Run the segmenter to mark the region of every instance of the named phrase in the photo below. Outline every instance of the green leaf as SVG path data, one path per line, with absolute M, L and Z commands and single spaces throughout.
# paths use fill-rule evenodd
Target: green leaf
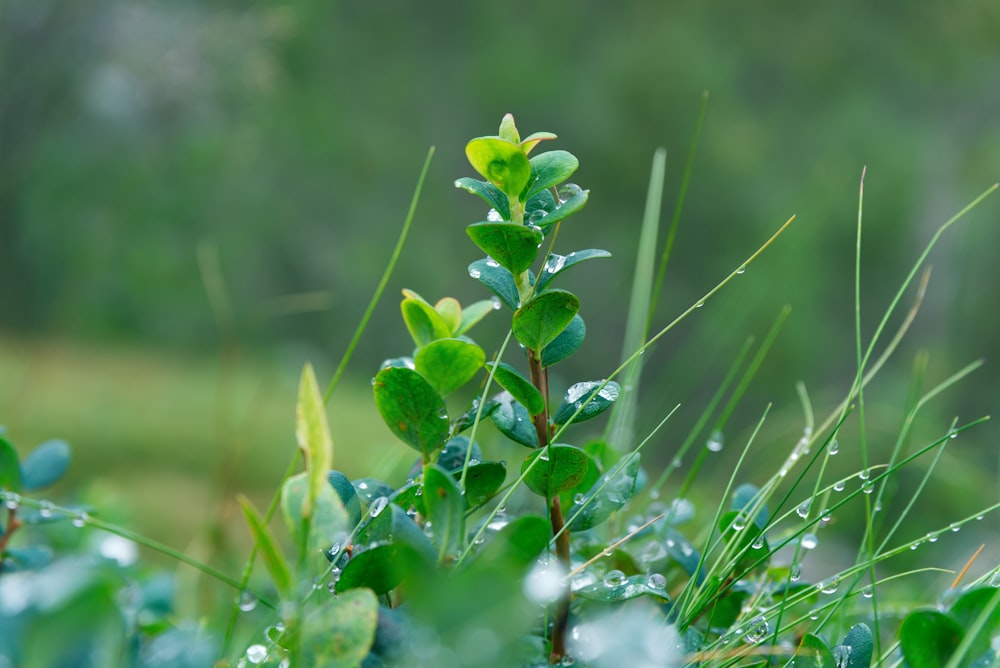
M 528 455 L 521 467 L 522 475 L 527 471 L 524 480 L 525 484 L 535 493 L 548 498 L 576 487 L 590 475 L 597 471 L 597 465 L 583 450 L 567 444 L 552 444 L 545 448 L 541 448 Z
M 333 668 L 349 668 L 360 666 L 368 654 L 374 641 L 378 619 L 378 603 L 375 593 L 366 589 L 355 589 L 334 597 L 323 597 L 318 608 L 310 609 L 303 615 L 300 646 L 305 665 L 326 666 Z
M 520 137 L 512 114 L 508 113 L 504 115 L 499 128 L 499 135 L 501 138 L 514 144 L 520 144 Z
M 477 345 L 466 340 L 450 338 L 434 341 L 418 349 L 414 358 L 415 368 L 433 387 L 440 395 L 445 396 L 469 382 L 484 365 L 486 357 L 485 352 Z
M 539 246 L 543 240 L 543 235 L 540 230 L 510 222 L 482 222 L 469 225 L 466 229 L 469 236 L 477 246 L 502 266 L 517 276 L 525 271 L 534 263 L 539 251 Z
M 724 539 L 729 545 L 728 550 L 730 555 L 734 557 L 740 555 L 735 567 L 736 575 L 742 575 L 742 571 L 749 568 L 770 553 L 766 540 L 761 537 L 761 531 L 757 525 L 747 521 L 746 514 L 740 511 L 728 511 L 719 518 L 718 528 Z M 767 565 L 767 558 L 759 563 L 762 568 Z
M 300 473 L 288 478 L 282 486 L 280 502 L 283 516 L 296 546 L 305 550 L 307 554 L 323 553 L 332 545 L 337 535 L 348 532 L 355 524 L 337 491 L 329 484 L 324 485 L 317 496 L 313 498 L 311 515 L 304 515 L 309 482 L 307 473 Z M 352 499 L 360 517 L 360 505 L 356 494 Z
M 401 311 L 405 324 L 417 346 L 424 346 L 438 339 L 452 337 L 452 331 L 447 322 L 429 303 L 415 295 L 406 297 L 401 303 Z
M 462 310 L 460 325 L 455 331 L 455 336 L 460 336 L 464 334 L 476 324 L 482 320 L 490 313 L 495 310 L 499 309 L 500 304 L 491 300 L 481 300 L 467 306 Z
M 506 465 L 502 462 L 480 462 L 469 467 L 466 476 L 465 496 L 467 507 L 474 508 L 482 505 L 494 497 L 506 479 Z
M 672 527 L 665 529 L 664 540 L 669 556 L 690 576 L 695 577 L 696 584 L 701 584 L 704 579 L 704 572 L 699 569 L 701 558 L 698 550 L 688 538 Z
M 4 438 L 0 436 L 0 490 L 5 490 L 16 493 L 21 491 L 21 471 L 19 457 L 17 452 L 11 444 Z
M 741 511 L 749 515 L 749 512 L 757 500 L 756 498 L 759 493 L 759 489 L 752 484 L 746 483 L 739 486 L 733 493 L 732 500 L 731 509 Z M 759 508 L 757 515 L 753 518 L 753 522 L 761 531 L 767 526 L 768 518 L 768 510 L 766 504 L 762 504 Z
M 509 308 L 513 311 L 517 309 L 520 303 L 520 296 L 513 275 L 506 269 L 487 258 L 470 263 L 468 270 L 471 277 L 479 281 L 490 290 Z
M 516 311 L 512 320 L 512 328 L 514 336 L 520 343 L 532 350 L 540 351 L 557 337 L 568 325 L 580 308 L 579 299 L 572 293 L 561 290 L 551 290 L 535 295 Z
M 963 630 L 960 624 L 953 617 L 934 610 L 918 610 L 907 615 L 900 628 L 899 634 L 901 648 L 909 668 L 939 668 L 945 665 L 962 640 Z
M 344 567 L 336 586 L 338 594 L 356 588 L 369 588 L 377 595 L 385 594 L 400 584 L 413 570 L 414 566 L 421 564 L 421 557 L 414 549 L 400 543 L 392 543 L 373 546 L 356 553 Z
M 428 537 L 404 509 L 397 505 L 393 504 L 389 506 L 391 510 L 391 542 L 396 545 L 405 546 L 425 564 L 433 564 L 437 555 L 433 545 Z
M 337 494 L 341 501 L 347 513 L 349 525 L 353 526 L 358 524 L 361 519 L 361 502 L 353 485 L 346 475 L 336 470 L 331 470 L 328 474 L 328 482 Z
M 970 659 L 977 659 L 991 651 L 992 640 L 1000 630 L 1000 589 L 993 587 L 983 587 L 965 592 L 952 606 L 950 612 L 951 616 L 955 618 L 966 632 L 972 631 L 979 617 L 986 611 L 986 621 L 979 629 L 969 647 L 966 657 Z
M 543 367 L 549 367 L 569 357 L 580 347 L 586 336 L 586 327 L 582 318 L 577 313 L 571 320 L 564 330 L 550 343 L 543 349 L 541 358 Z
M 303 453 L 309 481 L 309 488 L 302 510 L 303 517 L 307 518 L 311 515 L 313 501 L 324 488 L 328 487 L 327 475 L 333 464 L 333 443 L 328 424 L 323 399 L 311 365 L 307 363 L 303 370 L 300 382 L 296 415 L 296 434 L 299 447 Z
M 503 362 L 496 365 L 494 377 L 497 383 L 526 408 L 531 415 L 541 414 L 545 410 L 544 400 L 540 392 L 513 366 Z M 487 368 L 493 369 L 494 363 L 488 363 Z
M 564 424 L 570 421 L 577 423 L 593 418 L 607 410 L 617 399 L 620 394 L 620 387 L 615 381 L 587 381 L 573 384 L 566 392 L 562 403 L 556 411 L 553 420 L 556 424 Z
M 527 196 L 520 199 L 526 200 L 538 192 L 554 186 L 564 181 L 576 171 L 579 165 L 578 159 L 572 154 L 563 150 L 555 150 L 540 154 L 530 159 L 531 173 L 531 179 L 527 188 Z
M 508 197 L 495 186 L 489 182 L 481 181 L 467 177 L 463 177 L 455 181 L 455 186 L 478 196 L 484 200 L 501 215 L 502 219 L 509 221 L 511 217 Z
M 531 448 L 537 448 L 539 444 L 537 432 L 527 409 L 507 392 L 503 392 L 496 396 L 497 405 L 490 414 L 490 417 L 499 431 L 513 441 Z
M 580 251 L 572 252 L 565 256 L 556 254 L 549 255 L 535 284 L 535 290 L 539 292 L 543 291 L 550 281 L 557 275 L 569 268 L 591 259 L 612 257 L 610 252 L 600 249 L 589 249 Z
M 517 568 L 524 568 L 534 563 L 540 553 L 547 547 L 551 534 L 551 526 L 545 518 L 537 515 L 525 514 L 511 521 L 498 532 L 484 547 L 477 560 L 483 562 L 505 562 Z
M 649 575 L 644 574 L 627 577 L 622 574 L 619 578 L 613 570 L 603 581 L 588 585 L 574 591 L 574 595 L 586 599 L 607 602 L 618 602 L 630 600 L 642 596 L 650 596 L 662 602 L 669 602 L 669 597 L 665 589 L 654 579 Z
M 545 229 L 565 219 L 574 214 L 584 207 L 588 201 L 589 197 L 589 190 L 581 190 L 571 195 L 564 200 L 561 200 L 550 209 L 546 209 L 547 213 L 544 217 L 540 215 L 531 218 L 532 223 L 544 229 Z
M 446 441 L 449 430 L 449 420 L 443 399 L 424 377 L 414 370 L 396 367 L 382 369 L 376 376 L 373 389 L 377 407 L 387 425 L 395 435 L 422 454 L 425 460 Z
M 437 458 L 435 463 L 446 471 L 452 472 L 459 471 L 464 467 L 467 457 L 471 460 L 480 461 L 483 457 L 482 451 L 478 444 L 470 444 L 469 438 L 462 436 L 457 436 L 450 439 L 442 449 Z M 420 473 L 420 468 L 410 473 L 413 477 Z M 469 454 L 470 445 L 472 450 Z
M 557 138 L 556 134 L 549 132 L 535 132 L 520 141 L 520 145 L 526 154 L 530 153 L 538 143 L 544 140 L 551 140 Z
M 639 456 L 635 454 L 621 461 L 614 469 L 599 478 L 592 488 L 573 503 L 566 514 L 571 532 L 584 531 L 605 521 L 615 512 L 622 508 L 631 499 L 635 492 L 636 480 L 639 474 Z
M 365 506 L 370 506 L 374 499 L 381 497 L 390 497 L 396 490 L 387 483 L 375 478 L 367 477 L 354 480 L 352 484 L 358 496 Z
M 850 649 L 845 662 L 842 655 L 838 668 L 868 668 L 871 664 L 874 646 L 874 639 L 870 629 L 865 623 L 859 623 L 851 627 L 845 637 L 842 646 Z M 833 652 L 836 660 L 837 648 L 834 648 Z M 914 664 L 909 668 L 917 668 Z
M 258 550 L 262 557 L 274 584 L 280 596 L 285 599 L 289 598 L 293 590 L 293 582 L 292 573 L 287 562 L 279 549 L 264 520 L 255 509 L 251 501 L 241 494 L 238 499 Z
M 26 491 L 34 491 L 42 489 L 55 483 L 64 475 L 68 468 L 70 457 L 70 446 L 63 440 L 50 440 L 39 445 L 27 456 L 21 465 L 21 486 Z
M 796 653 L 795 664 L 795 668 L 835 668 L 834 658 L 830 648 L 821 637 L 807 632 L 803 637 Z
M 441 299 L 434 305 L 434 309 L 442 318 L 446 323 L 453 336 L 460 326 L 462 321 L 462 308 L 458 300 L 450 297 L 446 297 Z
M 465 510 L 465 503 L 460 490 L 451 474 L 437 465 L 430 465 L 424 468 L 424 502 L 433 530 L 433 539 L 439 549 L 439 561 L 443 562 L 446 558 L 455 554 L 461 549 L 464 540 L 465 530 L 464 514 Z
M 531 166 L 525 152 L 517 145 L 498 137 L 481 137 L 471 140 L 466 146 L 466 154 L 470 163 L 477 172 L 511 198 L 518 197 L 529 181 L 531 174 Z

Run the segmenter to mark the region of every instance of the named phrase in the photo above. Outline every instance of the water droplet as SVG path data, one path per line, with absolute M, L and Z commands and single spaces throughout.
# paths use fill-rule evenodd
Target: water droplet
M 338 542 L 333 544 L 326 552 L 327 559 L 333 562 L 339 554 L 343 546 Z
M 585 495 L 582 493 L 577 493 L 574 497 L 574 504 L 580 505 L 581 504 L 585 501 Z
M 920 541 L 915 541 L 917 542 L 912 543 L 909 548 L 911 551 L 915 550 L 919 547 L 920 543 Z
M 984 519 L 984 515 L 979 515 L 975 517 L 976 522 L 977 521 L 981 521 Z
M 529 223 L 537 226 L 541 223 L 548 214 L 548 212 L 543 209 L 537 209 L 529 213 L 528 220 Z
M 659 573 L 651 573 L 647 580 L 647 585 L 653 589 L 662 590 L 666 588 L 666 580 L 665 576 Z
M 949 438 L 954 439 L 956 439 L 958 435 L 958 432 L 954 430 L 951 430 L 949 434 Z
M 54 508 L 52 503 L 48 501 L 42 501 L 39 506 L 39 515 L 43 518 L 51 518 L 53 514 Z
M 764 538 L 763 534 L 759 534 L 755 539 L 751 545 L 752 549 L 757 550 L 762 549 L 764 545 Z
M 606 586 L 611 587 L 623 585 L 627 580 L 627 578 L 623 571 L 614 568 L 605 575 L 603 581 Z
M 933 543 L 937 542 L 939 539 L 939 534 L 932 532 L 933 533 L 928 533 L 925 538 L 928 542 Z
M 85 526 L 89 520 L 89 515 L 85 512 L 81 512 L 72 519 L 72 523 L 74 527 L 81 528 Z
M 804 519 L 808 517 L 811 504 L 811 500 L 806 500 L 799 505 L 796 509 L 796 513 L 799 517 Z
M 861 593 L 863 597 L 869 599 L 873 597 L 874 591 L 873 587 L 871 585 L 867 585 L 862 589 Z
M 741 266 L 737 268 L 736 272 L 739 276 L 740 275 L 744 274 L 746 270 L 746 265 L 741 265 Z
M 16 493 L 10 492 L 5 492 L 4 495 L 4 505 L 10 510 L 15 510 L 18 508 L 20 501 L 20 495 Z
M 863 481 L 869 480 L 871 474 L 870 469 L 866 469 L 858 473 L 858 478 Z
M 743 514 L 739 514 L 734 519 L 731 525 L 732 529 L 736 531 L 742 531 L 746 526 L 746 520 Z
M 832 652 L 834 660 L 834 664 L 835 668 L 846 668 L 846 666 L 850 665 L 850 657 L 852 649 L 851 646 L 845 645 L 838 645 L 833 648 Z
M 671 464 L 673 468 L 680 468 L 682 465 L 682 461 L 681 457 L 677 456 L 676 456 L 672 459 Z
M 833 439 L 830 443 L 828 447 L 828 454 L 831 456 L 837 455 L 839 452 L 839 443 L 837 439 Z
M 470 267 L 469 270 L 469 275 L 474 279 L 478 279 L 481 277 L 481 273 L 479 269 L 474 267 Z
M 812 533 L 805 533 L 801 538 L 801 547 L 806 550 L 810 550 L 815 549 L 818 545 L 818 539 L 816 535 Z
M 491 301 L 493 310 L 500 310 L 502 304 L 500 298 L 496 296 L 492 296 Z
M 695 308 L 701 308 L 703 307 L 705 303 L 704 300 L 700 300 L 695 304 Z
M 996 588 L 1000 587 L 1000 571 L 996 571 L 991 577 L 989 581 L 989 586 Z
M 767 637 L 769 630 L 769 624 L 761 614 L 750 621 L 744 639 L 748 644 L 755 644 L 761 642 Z
M 277 644 L 285 629 L 284 623 L 279 621 L 265 630 L 264 636 L 269 642 Z
M 337 582 L 336 580 L 332 580 L 327 583 L 327 589 L 330 594 L 335 594 L 336 592 Z
M 386 507 L 388 503 L 388 498 L 384 496 L 381 496 L 374 499 L 371 503 L 369 510 L 369 515 L 373 518 L 379 515 Z
M 536 604 L 543 605 L 556 601 L 562 594 L 567 584 L 565 580 L 566 571 L 559 561 L 555 560 L 536 562 L 524 581 L 523 590 L 527 598 Z
M 579 195 L 584 191 L 581 187 L 573 183 L 565 183 L 557 189 L 557 196 L 560 202 L 563 203 L 575 196 Z
M 836 482 L 833 486 L 833 490 L 837 492 L 840 492 L 844 490 L 846 485 L 844 481 L 843 480 Z
M 819 587 L 821 592 L 828 595 L 836 592 L 839 586 L 839 582 L 837 578 L 832 578 L 828 580 L 820 583 Z
M 255 609 L 258 603 L 258 599 L 251 592 L 245 591 L 238 596 L 237 603 L 240 610 L 244 612 L 249 612 Z
M 723 448 L 723 434 L 718 430 L 714 430 L 706 443 L 706 448 L 712 452 L 720 452 Z
M 790 569 L 789 579 L 793 582 L 798 581 L 801 576 L 801 567 L 797 564 L 793 564 Z
M 264 662 L 267 658 L 268 652 L 266 646 L 259 644 L 255 644 L 248 647 L 246 651 L 246 657 L 249 662 L 256 665 Z
M 487 213 L 487 221 L 492 222 L 501 222 L 504 220 L 500 214 L 495 208 L 491 208 Z
M 961 525 L 957 523 L 952 523 L 949 527 L 950 531 L 953 532 L 957 532 L 961 530 Z
M 874 485 L 872 481 L 866 480 L 863 484 L 861 489 L 863 493 L 867 494 L 871 494 L 874 489 Z
M 497 268 L 501 266 L 500 265 L 496 260 L 491 257 L 487 257 L 486 264 L 486 266 L 493 268 Z

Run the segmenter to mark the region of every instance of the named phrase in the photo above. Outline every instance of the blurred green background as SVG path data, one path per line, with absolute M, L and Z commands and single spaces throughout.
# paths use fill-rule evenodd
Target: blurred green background
M 294 386 L 303 362 L 312 360 L 323 383 L 334 369 L 389 257 L 427 148 L 437 149 L 406 251 L 331 407 L 338 466 L 353 475 L 397 472 L 410 455 L 386 431 L 371 404 L 368 380 L 383 358 L 409 353 L 411 344 L 398 316 L 398 290 L 410 287 L 432 300 L 451 294 L 466 303 L 486 295 L 465 269 L 479 254 L 462 229 L 486 214 L 481 201 L 453 188 L 454 178 L 472 174 L 462 150 L 469 137 L 494 133 L 503 113 L 513 112 L 523 133 L 549 129 L 582 163 L 574 180 L 592 191 L 589 207 L 560 231 L 560 248 L 606 247 L 616 258 L 574 270 L 563 286 L 580 293 L 589 330 L 582 354 L 559 370 L 561 383 L 606 376 L 616 365 L 651 156 L 658 145 L 669 150 L 664 219 L 670 219 L 704 90 L 710 92 L 708 111 L 656 324 L 662 326 L 732 270 L 793 213 L 799 217 L 789 232 L 734 284 L 667 337 L 648 356 L 639 430 L 650 428 L 677 402 L 684 406 L 654 448 L 652 469 L 667 462 L 748 334 L 761 337 L 785 303 L 794 310 L 774 350 L 733 421 L 716 473 L 726 476 L 749 430 L 769 401 L 775 406 L 759 447 L 782 454 L 753 463 L 760 484 L 802 432 L 802 416 L 794 385 L 801 379 L 824 416 L 849 386 L 853 372 L 853 265 L 858 183 L 866 164 L 862 331 L 870 334 L 903 277 L 937 227 L 1000 176 L 1000 4 L 983 0 L 808 3 L 687 1 L 441 3 L 292 1 L 2 0 L 0 8 L 0 421 L 22 451 L 49 437 L 66 437 L 76 449 L 69 490 L 83 484 L 94 499 L 125 499 L 118 510 L 153 535 L 184 543 L 240 490 L 263 497 L 276 486 L 294 448 Z M 930 351 L 929 380 L 938 381 L 971 360 L 986 356 L 990 364 L 933 404 L 923 440 L 941 435 L 955 414 L 963 421 L 994 411 L 1000 399 L 997 381 L 1000 199 L 994 196 L 946 236 L 934 253 L 932 284 L 910 337 L 870 394 L 874 460 L 884 461 L 899 423 L 914 353 Z M 947 521 L 997 499 L 997 426 L 989 424 L 956 442 L 929 494 L 928 521 Z M 498 318 L 475 332 L 489 351 L 503 335 Z

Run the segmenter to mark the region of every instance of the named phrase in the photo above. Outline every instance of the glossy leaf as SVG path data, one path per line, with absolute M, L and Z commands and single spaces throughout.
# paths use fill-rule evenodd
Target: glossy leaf
M 834 658 L 830 648 L 820 636 L 808 633 L 803 636 L 796 653 L 795 668 L 835 668 Z
M 551 140 L 557 138 L 556 134 L 549 132 L 535 132 L 520 141 L 520 145 L 526 154 L 530 153 L 538 143 L 544 140 Z
M 859 623 L 851 627 L 845 637 L 842 646 L 850 649 L 846 660 L 839 668 L 870 668 L 874 647 L 874 638 L 870 629 L 865 623 Z M 836 659 L 836 647 L 834 653 Z
M 375 593 L 366 589 L 355 589 L 334 597 L 320 597 L 320 603 L 317 607 L 309 609 L 302 619 L 301 643 L 300 648 L 304 664 L 314 666 L 329 666 L 334 668 L 360 666 L 368 654 L 374 641 L 378 620 L 378 603 Z
M 696 583 L 700 585 L 704 579 L 704 572 L 698 569 L 701 559 L 699 551 L 688 538 L 672 527 L 668 527 L 664 534 L 664 544 L 670 557 L 690 576 L 695 577 Z
M 413 555 L 418 556 L 423 563 L 434 563 L 437 555 L 434 547 L 429 538 L 410 516 L 399 506 L 391 504 L 383 514 L 391 516 L 391 541 L 395 544 L 403 546 L 411 550 Z
M 453 425 L 454 433 L 459 433 L 468 429 L 474 424 L 477 418 L 484 420 L 489 417 L 497 405 L 496 399 L 490 396 L 480 412 L 478 398 L 473 399 L 468 409 L 462 414 L 455 418 Z
M 352 484 L 359 498 L 366 507 L 371 505 L 372 501 L 379 497 L 389 497 L 394 493 L 395 489 L 387 483 L 381 480 L 374 478 L 367 477 L 354 480 Z
M 618 602 L 630 600 L 642 596 L 650 596 L 662 602 L 666 602 L 670 600 L 666 590 L 662 587 L 656 585 L 655 579 L 652 586 L 650 576 L 645 574 L 616 577 L 613 573 L 609 579 L 606 575 L 604 580 L 583 587 L 575 591 L 573 595 L 586 599 L 607 602 Z
M 470 441 L 466 436 L 456 436 L 449 440 L 442 449 L 437 458 L 436 464 L 445 470 L 450 472 L 459 471 L 463 468 L 467 459 L 481 461 L 483 457 L 482 451 L 478 444 L 471 444 L 472 453 L 469 453 Z M 419 466 L 417 471 L 412 471 L 411 475 L 419 475 L 420 471 Z
M 513 441 L 531 448 L 537 448 L 539 444 L 537 433 L 528 410 L 507 392 L 503 392 L 496 396 L 497 405 L 490 414 L 491 418 L 498 430 Z
M 639 472 L 639 455 L 632 455 L 610 471 L 600 477 L 592 487 L 564 513 L 568 520 L 571 531 L 583 531 L 604 522 L 615 512 L 622 508 L 631 499 L 635 492 L 636 482 Z
M 486 357 L 485 352 L 477 345 L 466 340 L 449 338 L 434 341 L 418 349 L 414 358 L 415 370 L 427 380 L 440 395 L 445 396 L 469 382 L 484 365 Z
M 502 119 L 499 129 L 499 135 L 501 138 L 514 144 L 520 144 L 520 137 L 512 114 L 506 113 Z
M 296 433 L 298 445 L 304 456 L 305 466 L 309 481 L 308 492 L 302 507 L 302 516 L 308 518 L 312 512 L 313 501 L 328 484 L 327 475 L 333 464 L 333 443 L 329 428 L 323 399 L 311 365 L 306 363 L 300 381 L 296 414 Z
M 248 525 L 254 538 L 255 544 L 265 564 L 277 591 L 284 598 L 288 598 L 293 589 L 293 580 L 291 570 L 272 535 L 265 521 L 256 510 L 250 500 L 240 494 L 238 498 Z
M 531 173 L 531 166 L 525 152 L 517 145 L 498 137 L 481 137 L 471 140 L 466 146 L 466 154 L 470 163 L 477 172 L 511 198 L 518 197 L 529 181 Z
M 531 179 L 527 188 L 527 196 L 521 199 L 527 199 L 541 191 L 559 184 L 569 178 L 577 169 L 579 165 L 578 159 L 572 154 L 563 150 L 553 150 L 538 155 L 530 159 Z
M 770 552 L 766 541 L 761 535 L 760 529 L 753 522 L 748 522 L 744 513 L 740 511 L 728 511 L 719 518 L 718 528 L 724 539 L 729 545 L 728 549 L 731 557 L 739 556 L 736 567 L 737 572 L 753 567 L 759 560 L 761 566 L 767 566 L 767 558 L 761 561 L 761 557 L 766 557 Z
M 933 610 L 919 610 L 911 613 L 904 619 L 899 631 L 900 645 L 909 668 L 939 668 L 946 664 L 960 643 L 964 633 L 961 625 L 952 616 Z
M 301 473 L 288 478 L 283 485 L 280 501 L 283 515 L 296 546 L 313 553 L 321 553 L 328 549 L 337 535 L 350 531 L 354 524 L 340 496 L 333 486 L 326 483 L 312 500 L 312 506 L 310 515 L 305 514 L 306 502 L 309 495 L 307 473 Z M 353 501 L 357 504 L 358 500 L 356 496 Z
M 588 201 L 589 197 L 589 190 L 582 190 L 559 202 L 543 217 L 534 219 L 533 223 L 545 229 L 567 218 L 582 209 Z
M 545 408 L 544 400 L 540 392 L 513 366 L 500 361 L 494 372 L 494 380 L 527 409 L 531 415 L 541 414 Z M 492 369 L 494 363 L 488 363 L 486 367 Z
M 484 200 L 494 209 L 499 213 L 504 220 L 510 220 L 509 198 L 494 185 L 485 181 L 480 181 L 466 176 L 455 181 L 455 186 L 463 189 L 478 196 Z
M 331 470 L 328 474 L 328 482 L 337 494 L 348 515 L 348 522 L 350 526 L 356 525 L 361 519 L 361 502 L 353 485 L 346 475 L 336 470 Z
M 731 509 L 741 511 L 748 514 L 755 502 L 759 491 L 757 487 L 748 483 L 740 485 L 733 493 L 732 500 Z M 768 519 L 768 510 L 766 504 L 762 504 L 752 522 L 762 531 L 767 525 Z
M 512 320 L 513 335 L 523 345 L 530 349 L 540 351 L 557 337 L 568 325 L 581 306 L 579 300 L 573 293 L 560 290 L 551 290 L 536 295 L 516 311 Z
M 394 367 L 381 370 L 375 377 L 374 394 L 377 407 L 387 425 L 395 435 L 422 454 L 425 460 L 446 441 L 450 427 L 447 412 L 443 399 L 427 380 L 415 370 Z
M 518 224 L 506 222 L 497 223 L 491 222 L 481 222 L 469 225 L 466 229 L 469 236 L 478 247 L 502 266 L 517 276 L 527 270 L 534 262 L 539 252 L 539 246 L 544 239 L 541 230 Z
M 411 561 L 419 558 L 412 549 L 397 543 L 374 545 L 355 553 L 342 570 L 336 585 L 337 592 L 342 593 L 351 589 L 362 588 L 369 588 L 377 595 L 382 595 L 399 585 L 409 571 Z
M 477 559 L 484 562 L 503 561 L 519 568 L 530 566 L 547 546 L 551 535 L 551 526 L 546 519 L 537 515 L 525 514 L 511 521 L 498 532 L 485 546 Z
M 469 467 L 466 476 L 465 498 L 467 507 L 472 508 L 478 507 L 484 504 L 494 497 L 506 479 L 506 465 L 502 462 L 480 462 Z
M 1000 630 L 1000 588 L 994 587 L 983 587 L 965 592 L 951 607 L 950 613 L 968 633 L 972 631 L 975 624 L 984 611 L 988 610 L 986 619 L 973 640 L 966 655 L 969 659 L 977 659 L 991 651 L 992 640 Z
M 542 270 L 537 279 L 535 286 L 536 291 L 541 292 L 555 276 L 574 266 L 591 259 L 608 258 L 612 257 L 611 253 L 605 250 L 597 249 L 589 249 L 585 250 L 572 252 L 567 255 L 552 254 L 547 258 Z
M 564 330 L 550 343 L 543 349 L 541 357 L 543 367 L 549 367 L 571 356 L 582 344 L 586 335 L 586 327 L 582 318 L 577 313 L 571 320 Z
M 570 421 L 577 423 L 593 418 L 607 410 L 618 398 L 620 394 L 620 386 L 614 381 L 587 381 L 574 384 L 566 391 L 562 403 L 556 411 L 552 420 L 557 424 L 564 424 Z
M 433 539 L 439 550 L 439 561 L 443 561 L 448 557 L 455 554 L 462 546 L 465 533 L 465 503 L 460 490 L 451 474 L 437 465 L 431 465 L 424 468 L 424 503 L 433 528 Z
M 7 440 L 0 436 L 0 490 L 5 490 L 16 493 L 21 491 L 21 471 L 19 457 L 17 452 L 14 448 Z
M 407 328 L 417 346 L 424 346 L 438 339 L 452 337 L 452 330 L 445 319 L 428 303 L 414 294 L 405 298 L 401 303 L 401 312 Z
M 455 331 L 455 336 L 460 336 L 466 333 L 475 325 L 486 317 L 491 312 L 498 309 L 500 305 L 492 300 L 482 300 L 473 303 L 463 308 L 461 314 L 461 319 L 459 325 Z
M 26 491 L 36 491 L 52 485 L 60 479 L 68 469 L 70 457 L 70 446 L 63 440 L 50 440 L 39 445 L 25 458 L 21 465 L 21 486 Z
M 450 297 L 440 299 L 434 306 L 434 310 L 443 318 L 453 336 L 462 323 L 462 308 L 458 300 Z
M 541 448 L 528 455 L 522 464 L 521 471 L 525 474 L 524 483 L 535 493 L 548 498 L 576 487 L 598 468 L 596 463 L 582 450 L 573 446 L 564 444 L 552 444 L 546 448 Z
M 520 303 L 520 296 L 513 276 L 509 271 L 487 258 L 470 263 L 468 270 L 471 277 L 477 280 L 494 293 L 501 301 L 505 305 L 513 311 L 517 309 Z

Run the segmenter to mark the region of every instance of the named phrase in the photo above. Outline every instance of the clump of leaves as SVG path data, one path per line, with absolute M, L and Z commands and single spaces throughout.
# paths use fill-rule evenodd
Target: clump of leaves
M 903 612 L 882 594 L 903 573 L 880 578 L 876 568 L 997 508 L 999 503 L 917 540 L 898 542 L 896 535 L 933 472 L 944 447 L 981 420 L 953 426 L 927 444 L 907 448 L 913 422 L 930 399 L 980 366 L 975 362 L 929 390 L 914 392 L 894 447 L 884 462 L 870 462 L 863 411 L 865 387 L 895 348 L 916 313 L 926 280 L 902 326 L 879 357 L 871 355 L 888 321 L 939 235 L 996 186 L 943 226 L 901 287 L 870 343 L 858 342 L 857 374 L 842 403 L 818 424 L 802 387 L 805 428 L 769 479 L 739 483 L 768 413 L 753 428 L 717 506 L 702 513 L 688 497 L 705 463 L 724 449 L 726 423 L 781 328 L 786 309 L 754 353 L 745 345 L 701 417 L 673 455 L 695 457 L 684 480 L 672 483 L 673 466 L 653 480 L 638 456 L 672 414 L 641 440 L 635 434 L 634 404 L 642 352 L 749 266 L 778 234 L 676 320 L 651 336 L 651 294 L 663 157 L 657 158 L 642 235 L 648 243 L 637 261 L 635 294 L 629 317 L 635 335 L 620 367 L 552 392 L 548 370 L 578 352 L 586 336 L 580 297 L 566 289 L 566 269 L 610 254 L 597 248 L 556 253 L 560 227 L 587 204 L 589 192 L 569 182 L 579 161 L 564 150 L 535 151 L 557 137 L 545 131 L 523 138 L 508 114 L 495 135 L 475 138 L 465 148 L 470 164 L 481 178 L 460 178 L 455 184 L 489 204 L 485 219 L 466 227 L 471 242 L 485 255 L 471 262 L 467 273 L 489 291 L 483 300 L 464 305 L 449 296 L 432 301 L 406 289 L 399 308 L 414 349 L 385 361 L 373 376 L 373 399 L 389 431 L 414 450 L 414 465 L 403 480 L 351 479 L 336 467 L 324 397 L 309 364 L 301 375 L 295 428 L 304 471 L 288 474 L 270 507 L 263 513 L 246 497 L 239 500 L 256 547 L 241 578 L 234 578 L 179 552 L 94 517 L 90 510 L 31 498 L 65 471 L 70 451 L 63 442 L 46 443 L 24 459 L 0 437 L 0 484 L 7 514 L 0 537 L 0 655 L 16 666 L 67 665 L 67 656 L 100 655 L 104 665 L 202 665 L 221 654 L 218 665 L 323 666 L 770 666 L 994 666 L 1000 618 L 1000 578 L 986 576 L 964 586 L 959 575 L 936 607 Z M 159 550 L 234 588 L 234 603 L 221 639 L 174 620 L 169 596 L 157 595 L 153 581 L 114 557 L 85 561 L 80 544 L 61 557 L 40 532 L 18 547 L 10 540 L 26 528 L 66 522 Z M 818 580 L 804 576 L 810 556 L 834 517 L 852 517 L 863 533 L 854 565 Z M 884 514 L 900 471 L 919 458 L 931 458 L 920 487 L 899 517 Z M 507 339 L 481 347 L 469 334 L 482 319 L 509 317 Z M 830 478 L 831 459 L 849 448 L 860 467 L 849 477 Z M 514 467 L 490 455 L 502 438 L 525 449 Z M 592 438 L 578 425 L 608 412 L 613 416 L 602 437 Z M 44 642 L 60 624 L 83 630 L 61 643 Z M 251 577 L 258 554 L 267 577 Z M 280 512 L 285 530 L 277 533 L 270 520 Z

